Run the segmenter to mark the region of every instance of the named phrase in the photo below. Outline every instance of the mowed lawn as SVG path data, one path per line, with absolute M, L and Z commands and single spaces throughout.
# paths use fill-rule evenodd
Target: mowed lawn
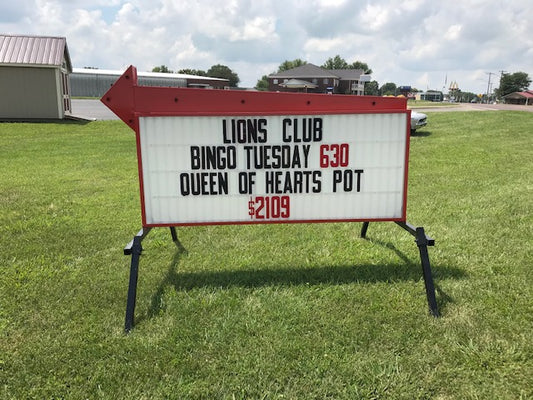
M 429 316 L 418 253 L 413 237 L 391 222 L 370 223 L 367 240 L 359 238 L 360 223 L 188 227 L 177 229 L 181 246 L 173 245 L 168 229 L 154 229 L 144 242 L 139 276 L 135 330 L 124 335 L 124 318 L 130 261 L 121 251 L 141 227 L 134 134 L 121 122 L 0 124 L 0 399 L 532 399 L 533 390 L 533 113 L 522 112 L 429 113 L 429 125 L 412 137 L 407 221 L 424 227 L 437 244 L 429 249 L 441 319 Z

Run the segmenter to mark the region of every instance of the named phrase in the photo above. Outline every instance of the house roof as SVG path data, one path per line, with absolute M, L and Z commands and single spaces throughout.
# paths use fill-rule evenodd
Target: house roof
M 292 69 L 269 75 L 269 78 L 288 78 L 286 79 L 295 78 L 338 78 L 338 75 L 336 75 L 330 71 L 319 67 L 313 64 L 309 63 Z
M 26 65 L 49 66 L 60 67 L 65 61 L 67 70 L 71 72 L 72 66 L 68 49 L 65 37 L 34 36 L 22 35 L 10 35 L 0 34 L 0 64 Z
M 332 70 L 328 70 L 332 73 L 336 75 L 342 80 L 359 80 L 361 75 L 365 72 L 363 70 L 355 69 L 336 69 Z
M 515 99 L 519 99 L 523 98 L 532 99 L 533 97 L 533 90 L 525 90 L 527 91 L 519 92 L 513 92 L 502 97 L 506 98 Z
M 313 64 L 308 63 L 308 64 L 303 65 L 292 69 L 269 75 L 269 78 L 275 78 L 294 79 L 299 78 L 303 79 L 316 78 L 330 78 L 342 80 L 359 80 L 364 71 L 359 69 L 336 69 L 330 70 L 319 67 Z

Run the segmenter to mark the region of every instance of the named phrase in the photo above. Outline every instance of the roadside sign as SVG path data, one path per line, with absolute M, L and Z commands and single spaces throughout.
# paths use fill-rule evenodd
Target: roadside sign
M 333 96 L 311 94 L 276 93 L 149 87 L 137 86 L 135 67 L 130 67 L 101 100 L 136 132 L 143 227 L 213 224 L 233 224 L 357 221 L 404 221 L 406 212 L 407 172 L 409 148 L 409 114 L 405 99 L 352 96 Z
M 126 333 L 133 328 L 141 242 L 153 227 L 170 227 L 172 240 L 177 243 L 176 226 L 195 225 L 290 223 L 362 221 L 361 237 L 366 237 L 370 221 L 393 221 L 413 236 L 419 249 L 429 310 L 435 317 L 439 315 L 427 248 L 436 242 L 425 234 L 424 228 L 413 226 L 406 221 L 406 208 L 410 123 L 410 112 L 405 98 L 216 90 L 138 86 L 136 68 L 131 66 L 100 100 L 135 131 L 137 151 L 142 220 L 142 229 L 124 249 L 124 254 L 131 255 L 131 262 L 125 325 Z

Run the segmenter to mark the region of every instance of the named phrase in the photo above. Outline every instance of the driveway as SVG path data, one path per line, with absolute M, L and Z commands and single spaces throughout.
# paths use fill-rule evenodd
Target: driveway
M 118 120 L 119 118 L 102 103 L 98 100 L 94 99 L 72 99 L 72 113 L 75 117 L 79 117 L 84 119 L 93 120 Z

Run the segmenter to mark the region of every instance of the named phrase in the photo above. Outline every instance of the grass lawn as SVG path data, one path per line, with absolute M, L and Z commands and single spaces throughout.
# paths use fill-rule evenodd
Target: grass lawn
M 135 328 L 130 335 L 123 334 L 129 263 L 121 251 L 141 226 L 134 135 L 122 122 L 44 124 L 0 123 L 0 224 L 2 243 L 0 258 L 0 399 L 79 399 L 533 399 L 533 180 L 533 114 L 526 112 L 429 113 L 429 125 L 412 137 L 407 221 L 424 226 L 437 245 L 429 250 L 442 317 L 436 320 L 428 313 L 418 251 L 412 237 L 393 223 L 370 223 L 367 240 L 359 238 L 360 223 L 190 227 L 177 229 L 181 247 L 173 245 L 168 229 L 154 229 L 145 241 L 140 267 Z
M 424 100 L 409 100 L 407 104 L 410 109 L 425 108 L 429 108 L 436 107 L 434 108 L 451 107 L 456 107 L 461 103 L 443 102 L 435 102 Z

